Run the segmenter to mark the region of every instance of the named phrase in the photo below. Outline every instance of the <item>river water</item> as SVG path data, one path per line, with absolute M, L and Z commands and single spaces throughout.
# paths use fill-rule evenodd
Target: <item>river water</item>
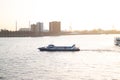
M 120 47 L 115 46 L 114 43 L 114 37 L 119 36 L 120 36 L 120 35 L 72 35 L 68 36 L 55 36 L 49 37 L 51 36 L 43 37 L 22 37 L 0 38 L 0 80 L 120 80 Z M 49 44 L 53 44 L 63 46 L 63 45 L 70 46 L 74 44 L 81 49 L 81 51 L 75 52 L 42 52 L 37 49 L 38 48 L 43 46 L 47 46 Z

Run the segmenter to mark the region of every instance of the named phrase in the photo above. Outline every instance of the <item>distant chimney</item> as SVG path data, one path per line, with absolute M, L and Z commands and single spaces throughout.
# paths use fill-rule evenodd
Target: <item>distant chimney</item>
M 15 24 L 16 30 L 17 32 L 17 20 Z

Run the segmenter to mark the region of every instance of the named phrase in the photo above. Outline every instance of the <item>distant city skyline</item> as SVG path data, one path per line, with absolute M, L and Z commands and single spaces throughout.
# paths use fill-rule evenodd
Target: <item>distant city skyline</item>
M 18 29 L 23 28 L 28 28 L 29 26 L 29 21 L 31 25 L 32 24 L 38 22 L 43 22 L 44 24 L 45 29 L 49 29 L 49 22 L 54 21 L 61 21 L 61 29 L 64 30 L 69 30 L 70 28 L 73 30 L 82 30 L 99 29 L 97 28 L 104 29 L 119 29 L 120 31 L 120 10 L 119 12 L 120 4 L 119 6 L 120 2 L 119 0 L 68 0 L 70 1 L 64 0 L 0 0 L 0 29 L 2 29 L 15 30 L 16 22 L 17 20 L 17 25 Z

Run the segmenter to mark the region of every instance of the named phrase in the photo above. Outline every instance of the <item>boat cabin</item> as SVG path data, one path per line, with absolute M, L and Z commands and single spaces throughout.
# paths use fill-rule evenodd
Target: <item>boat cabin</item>
M 120 45 L 120 37 L 116 37 L 118 38 L 114 38 L 116 39 L 114 41 L 115 45 Z

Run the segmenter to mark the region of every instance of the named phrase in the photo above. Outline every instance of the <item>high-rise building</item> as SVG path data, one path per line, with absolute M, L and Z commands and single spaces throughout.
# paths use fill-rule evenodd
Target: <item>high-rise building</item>
M 43 23 L 39 22 L 37 22 L 36 25 L 36 31 L 39 32 L 43 32 Z
M 43 23 L 39 22 L 35 23 L 37 24 L 32 24 L 31 27 L 31 31 L 33 32 L 40 33 L 38 32 L 43 32 Z
M 36 28 L 36 26 L 37 25 L 33 24 L 31 26 L 31 31 L 34 32 L 35 32 Z
M 57 33 L 61 32 L 61 22 L 53 21 L 54 22 L 50 22 L 49 25 L 49 31 L 52 33 Z

